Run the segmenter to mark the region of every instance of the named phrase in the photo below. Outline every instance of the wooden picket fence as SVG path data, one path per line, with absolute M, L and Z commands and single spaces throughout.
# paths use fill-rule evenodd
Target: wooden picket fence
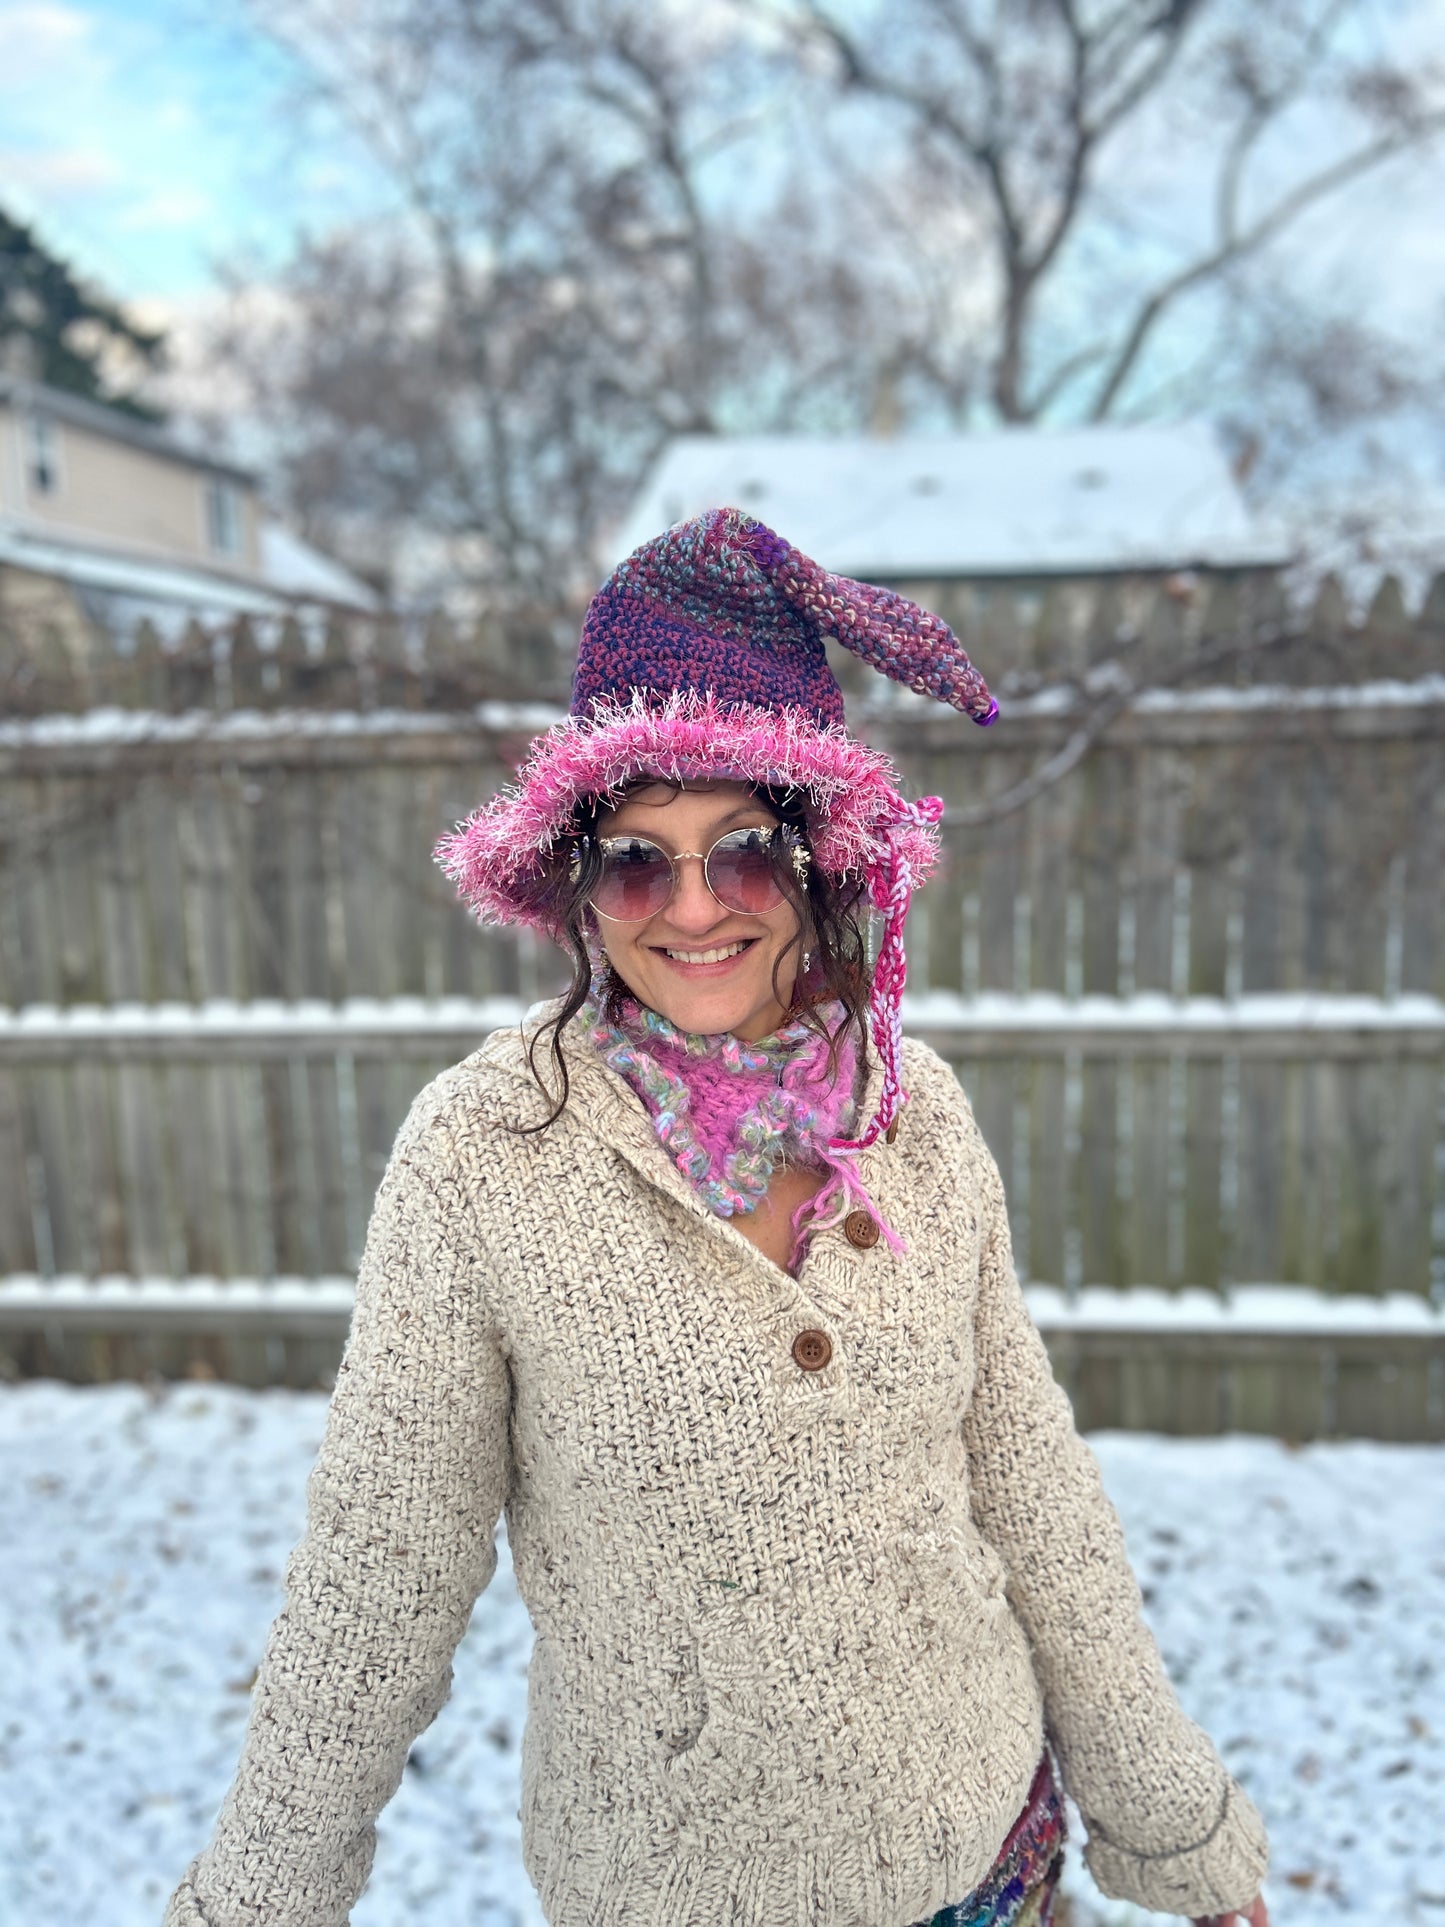
M 427 620 L 300 613 L 284 618 L 244 618 L 217 630 L 193 622 L 169 642 L 145 619 L 126 636 L 123 650 L 98 629 L 81 642 L 73 628 L 0 608 L 0 715 L 39 717 L 116 706 L 161 713 L 312 709 L 453 713 L 490 701 L 566 701 L 574 655 L 576 623 L 551 613 L 523 611 L 464 630 L 439 614 Z M 1239 686 L 1325 687 L 1380 679 L 1413 680 L 1441 671 L 1445 632 L 1445 571 L 1433 580 L 1417 612 L 1409 612 L 1399 578 L 1385 575 L 1363 613 L 1353 614 L 1339 580 L 1326 576 L 1305 612 L 1292 606 L 1279 573 L 1261 570 L 1217 570 L 1060 580 L 1024 579 L 986 583 L 914 579 L 897 585 L 954 624 L 1000 695 L 1018 698 L 1113 661 L 1168 669 L 1187 649 L 1218 655 L 1212 677 Z M 871 707 L 886 707 L 897 692 L 850 656 L 836 650 L 833 664 L 846 691 Z
M 1285 623 L 1275 584 L 1221 582 L 1002 597 L 954 610 L 1006 708 L 988 733 L 839 664 L 858 730 L 896 755 L 914 791 L 945 797 L 944 862 L 911 917 L 909 1025 L 955 1062 L 1005 1174 L 1021 1276 L 1080 1291 L 1291 1283 L 1306 1310 L 1274 1332 L 1056 1325 L 1049 1342 L 1084 1423 L 1445 1437 L 1445 1326 L 1342 1330 L 1307 1310 L 1355 1299 L 1445 1307 L 1445 610 L 1440 585 L 1414 617 L 1388 582 L 1358 622 L 1328 584 L 1305 623 Z M 502 783 L 556 705 L 518 700 L 491 647 L 375 627 L 259 638 L 248 629 L 84 663 L 29 637 L 0 652 L 0 1281 L 0 1368 L 87 1377 L 156 1369 L 311 1383 L 332 1370 L 370 1199 L 405 1104 L 427 1078 L 560 980 L 550 949 L 473 926 L 428 858 L 434 838 Z M 1161 666 L 1158 690 L 1123 713 L 1075 768 L 1026 807 L 970 828 L 968 810 L 1008 791 L 1077 728 L 1089 670 L 1124 648 Z M 1179 651 L 1245 632 L 1253 641 L 1212 678 L 1170 681 Z

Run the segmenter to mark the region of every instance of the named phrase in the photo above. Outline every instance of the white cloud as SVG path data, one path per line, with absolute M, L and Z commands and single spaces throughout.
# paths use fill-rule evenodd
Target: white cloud
M 23 0 L 18 4 L 0 4 L 0 41 L 5 51 L 5 72 L 14 86 L 23 85 L 36 66 L 60 57 L 70 56 L 91 36 L 93 21 L 82 10 L 46 0 Z
M 47 199 L 66 199 L 89 195 L 112 188 L 121 178 L 121 171 L 113 155 L 99 149 L 79 147 L 67 148 L 61 147 L 47 150 L 0 150 L 0 171 L 8 182 L 28 194 Z
M 186 0 L 162 0 L 118 9 L 97 0 L 0 0 L 0 178 L 14 214 L 36 225 L 47 243 L 123 301 L 204 278 L 207 248 L 223 244 L 250 192 L 243 175 L 249 150 L 237 148 L 236 129 L 217 130 L 216 102 L 232 102 L 241 116 L 258 80 L 235 36 L 183 12 Z
M 74 101 L 77 84 L 89 86 L 99 66 L 93 36 L 94 20 L 79 9 L 57 4 L 7 4 L 0 0 L 0 99 L 6 103 L 7 119 L 32 122 L 37 103 L 49 99 L 59 107 Z
M 117 225 L 126 232 L 162 228 L 189 228 L 206 219 L 212 213 L 213 203 L 210 196 L 194 187 L 179 185 L 157 189 L 128 204 L 118 217 Z

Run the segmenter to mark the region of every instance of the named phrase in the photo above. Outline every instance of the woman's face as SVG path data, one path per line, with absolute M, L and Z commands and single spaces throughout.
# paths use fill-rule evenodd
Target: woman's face
M 799 915 L 786 899 L 762 914 L 739 912 L 726 907 L 709 892 L 701 861 L 684 861 L 677 866 L 677 880 L 670 902 L 644 922 L 621 922 L 594 911 L 602 943 L 613 969 L 640 1003 L 657 1010 L 685 1032 L 731 1032 L 749 1041 L 769 1035 L 786 1015 L 772 989 L 774 963 L 799 930 Z M 726 831 L 772 826 L 777 816 L 742 783 L 718 782 L 681 790 L 661 784 L 643 786 L 600 816 L 596 834 L 606 837 L 634 834 L 645 837 L 670 853 L 705 852 Z M 799 944 L 778 976 L 787 992 L 802 964 Z M 701 959 L 709 951 L 733 951 L 737 952 L 707 963 Z

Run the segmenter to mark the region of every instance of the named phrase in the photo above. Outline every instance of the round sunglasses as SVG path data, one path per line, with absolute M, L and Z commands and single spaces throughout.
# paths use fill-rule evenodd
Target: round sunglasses
M 595 839 L 602 859 L 601 872 L 586 901 L 601 915 L 613 921 L 643 921 L 657 914 L 670 901 L 677 884 L 677 864 L 687 857 L 702 861 L 707 888 L 723 907 L 744 914 L 761 914 L 776 907 L 787 896 L 779 874 L 788 865 L 799 884 L 806 878 L 811 856 L 802 842 L 787 825 L 732 830 L 719 837 L 706 852 L 678 852 L 674 856 L 649 839 L 636 834 Z M 580 859 L 574 859 L 572 875 L 580 874 Z

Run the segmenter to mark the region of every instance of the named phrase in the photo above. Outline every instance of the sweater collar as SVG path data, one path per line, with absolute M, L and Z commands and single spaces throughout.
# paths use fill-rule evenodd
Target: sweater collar
M 576 1017 L 561 1033 L 570 1084 L 566 1116 L 629 1161 L 639 1175 L 685 1207 L 689 1213 L 789 1287 L 797 1281 L 763 1254 L 728 1221 L 712 1212 L 678 1169 L 656 1137 L 651 1117 L 630 1084 L 588 1044 L 585 1022 Z M 520 1025 L 494 1031 L 472 1057 L 517 1079 L 531 1095 L 527 1122 L 545 1114 L 535 1078 L 527 1062 L 527 1042 L 561 1004 L 561 997 L 536 1003 L 527 1010 Z M 878 1183 L 887 1154 L 882 1137 L 856 1155 L 856 1167 L 862 1184 L 873 1197 L 879 1197 Z M 875 1055 L 869 1060 L 860 1097 L 859 1115 L 870 1115 L 880 1096 L 882 1069 Z M 552 1066 L 549 1036 L 536 1050 L 537 1066 L 550 1091 Z M 815 1275 L 818 1253 L 809 1251 L 799 1276 Z M 810 1287 L 820 1303 L 826 1294 Z

